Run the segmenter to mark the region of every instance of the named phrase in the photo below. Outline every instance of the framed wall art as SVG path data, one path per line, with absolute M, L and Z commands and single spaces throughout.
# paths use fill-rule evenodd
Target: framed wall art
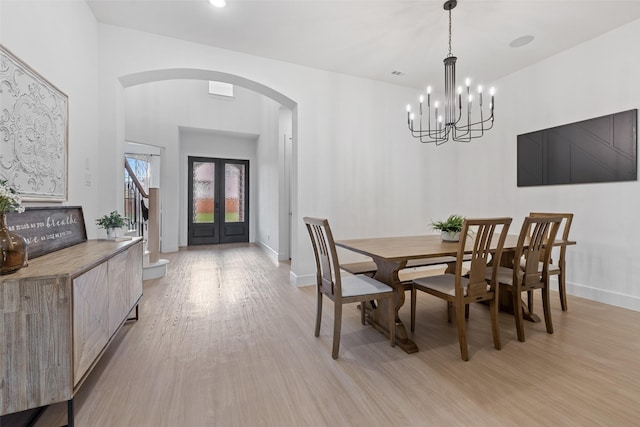
M 637 181 L 637 108 L 621 112 L 523 134 L 517 136 L 517 187 L 546 185 L 577 184 L 628 181 Z
M 0 177 L 18 192 L 25 201 L 52 201 L 61 202 L 67 200 L 68 124 L 68 97 L 62 92 L 0 44 Z

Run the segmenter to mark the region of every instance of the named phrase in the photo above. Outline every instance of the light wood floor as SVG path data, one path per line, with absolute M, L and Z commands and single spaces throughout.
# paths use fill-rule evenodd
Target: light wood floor
M 493 349 L 488 309 L 481 305 L 472 306 L 468 332 L 471 361 L 460 360 L 455 324 L 447 324 L 445 303 L 424 294 L 419 295 L 415 339 L 421 351 L 410 355 L 389 346 L 388 340 L 369 326 L 361 326 L 355 304 L 345 308 L 339 361 L 331 358 L 332 303 L 326 299 L 320 338 L 314 338 L 315 298 L 314 287 L 294 288 L 289 283 L 289 265 L 273 263 L 257 246 L 244 244 L 190 249 L 166 255 L 171 261 L 167 277 L 146 282 L 139 321 L 126 325 L 76 397 L 76 426 L 113 426 L 543 426 L 637 426 L 640 421 L 640 313 L 569 296 L 569 312 L 561 312 L 557 294 L 552 295 L 552 314 L 556 333 L 547 335 L 543 323 L 526 323 L 526 343 L 517 342 L 512 316 L 500 313 L 503 350 Z M 53 405 L 37 423 L 38 427 L 58 426 L 66 423 L 66 405 Z M 406 303 L 400 317 L 408 324 L 409 308 Z

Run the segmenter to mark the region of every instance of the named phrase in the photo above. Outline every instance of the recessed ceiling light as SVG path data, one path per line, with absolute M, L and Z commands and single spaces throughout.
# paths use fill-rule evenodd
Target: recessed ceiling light
M 534 36 L 529 35 L 525 35 L 515 39 L 509 43 L 509 46 L 513 48 L 518 48 L 526 45 L 530 43 L 534 40 Z
M 208 0 L 210 4 L 214 6 L 215 7 L 222 8 L 226 6 L 226 0 Z

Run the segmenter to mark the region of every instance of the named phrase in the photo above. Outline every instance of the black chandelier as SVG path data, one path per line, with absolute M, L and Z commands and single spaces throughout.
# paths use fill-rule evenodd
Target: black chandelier
M 464 113 L 462 104 L 463 90 L 462 86 L 458 86 L 456 95 L 456 77 L 455 66 L 457 58 L 452 54 L 451 45 L 452 36 L 451 29 L 451 10 L 457 6 L 457 0 L 447 0 L 442 7 L 449 12 L 449 51 L 447 56 L 444 60 L 445 72 L 445 93 L 444 104 L 441 109 L 438 101 L 434 101 L 434 111 L 432 115 L 431 98 L 431 86 L 427 86 L 426 111 L 423 115 L 425 96 L 420 94 L 419 103 L 419 115 L 417 129 L 414 123 L 415 115 L 411 110 L 411 105 L 407 105 L 407 116 L 408 126 L 413 137 L 417 138 L 423 143 L 434 143 L 439 146 L 451 139 L 457 142 L 469 142 L 473 139 L 482 137 L 485 132 L 493 127 L 494 117 L 494 88 L 491 88 L 490 93 L 491 98 L 489 106 L 490 116 L 484 119 L 482 85 L 478 86 L 477 92 L 478 100 L 475 101 L 470 87 L 471 82 L 469 78 L 466 79 L 466 105 Z M 478 121 L 472 122 L 472 112 L 479 117 Z M 472 108 L 475 102 L 478 104 L 477 112 Z

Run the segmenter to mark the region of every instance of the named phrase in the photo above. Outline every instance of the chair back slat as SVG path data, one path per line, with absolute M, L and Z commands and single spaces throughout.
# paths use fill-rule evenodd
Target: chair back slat
M 531 217 L 531 216 L 524 219 L 519 237 L 514 260 L 514 263 L 520 263 L 520 268 L 514 264 L 514 274 L 522 274 L 522 286 L 538 284 L 544 278 L 547 272 L 553 246 L 562 218 L 557 216 L 555 217 L 547 216 Z
M 470 268 L 468 274 L 467 296 L 473 297 L 483 295 L 495 291 L 496 287 L 495 278 L 497 271 L 497 265 L 492 270 L 492 280 L 489 284 L 489 289 L 486 288 L 488 284 L 486 279 L 487 265 L 492 258 L 499 260 L 501 255 L 509 227 L 512 220 L 511 218 L 493 218 L 491 219 L 466 219 L 463 225 L 458 253 L 458 261 L 456 265 L 456 295 L 462 295 L 463 291 L 461 281 L 462 261 L 464 257 L 465 248 L 469 245 L 472 249 L 470 261 Z M 498 234 L 497 227 L 501 227 Z
M 311 239 L 316 261 L 316 274 L 317 286 L 322 288 L 329 297 L 337 298 L 341 298 L 341 283 L 339 269 L 339 263 L 335 244 L 328 220 L 319 218 L 304 217 L 304 221 L 308 230 Z
M 558 234 L 561 235 L 561 239 L 565 241 L 569 241 L 569 234 L 572 222 L 573 217 L 573 213 L 555 213 L 535 212 L 531 212 L 529 216 L 534 217 L 562 217 L 562 222 L 558 230 Z M 562 245 L 559 250 L 560 254 L 559 258 L 559 262 L 563 263 L 566 252 L 566 245 Z M 553 264 L 553 259 L 551 258 L 549 262 Z M 549 227 L 549 233 L 551 230 Z M 542 259 L 539 261 L 543 261 Z M 548 235 L 547 238 L 548 241 Z

